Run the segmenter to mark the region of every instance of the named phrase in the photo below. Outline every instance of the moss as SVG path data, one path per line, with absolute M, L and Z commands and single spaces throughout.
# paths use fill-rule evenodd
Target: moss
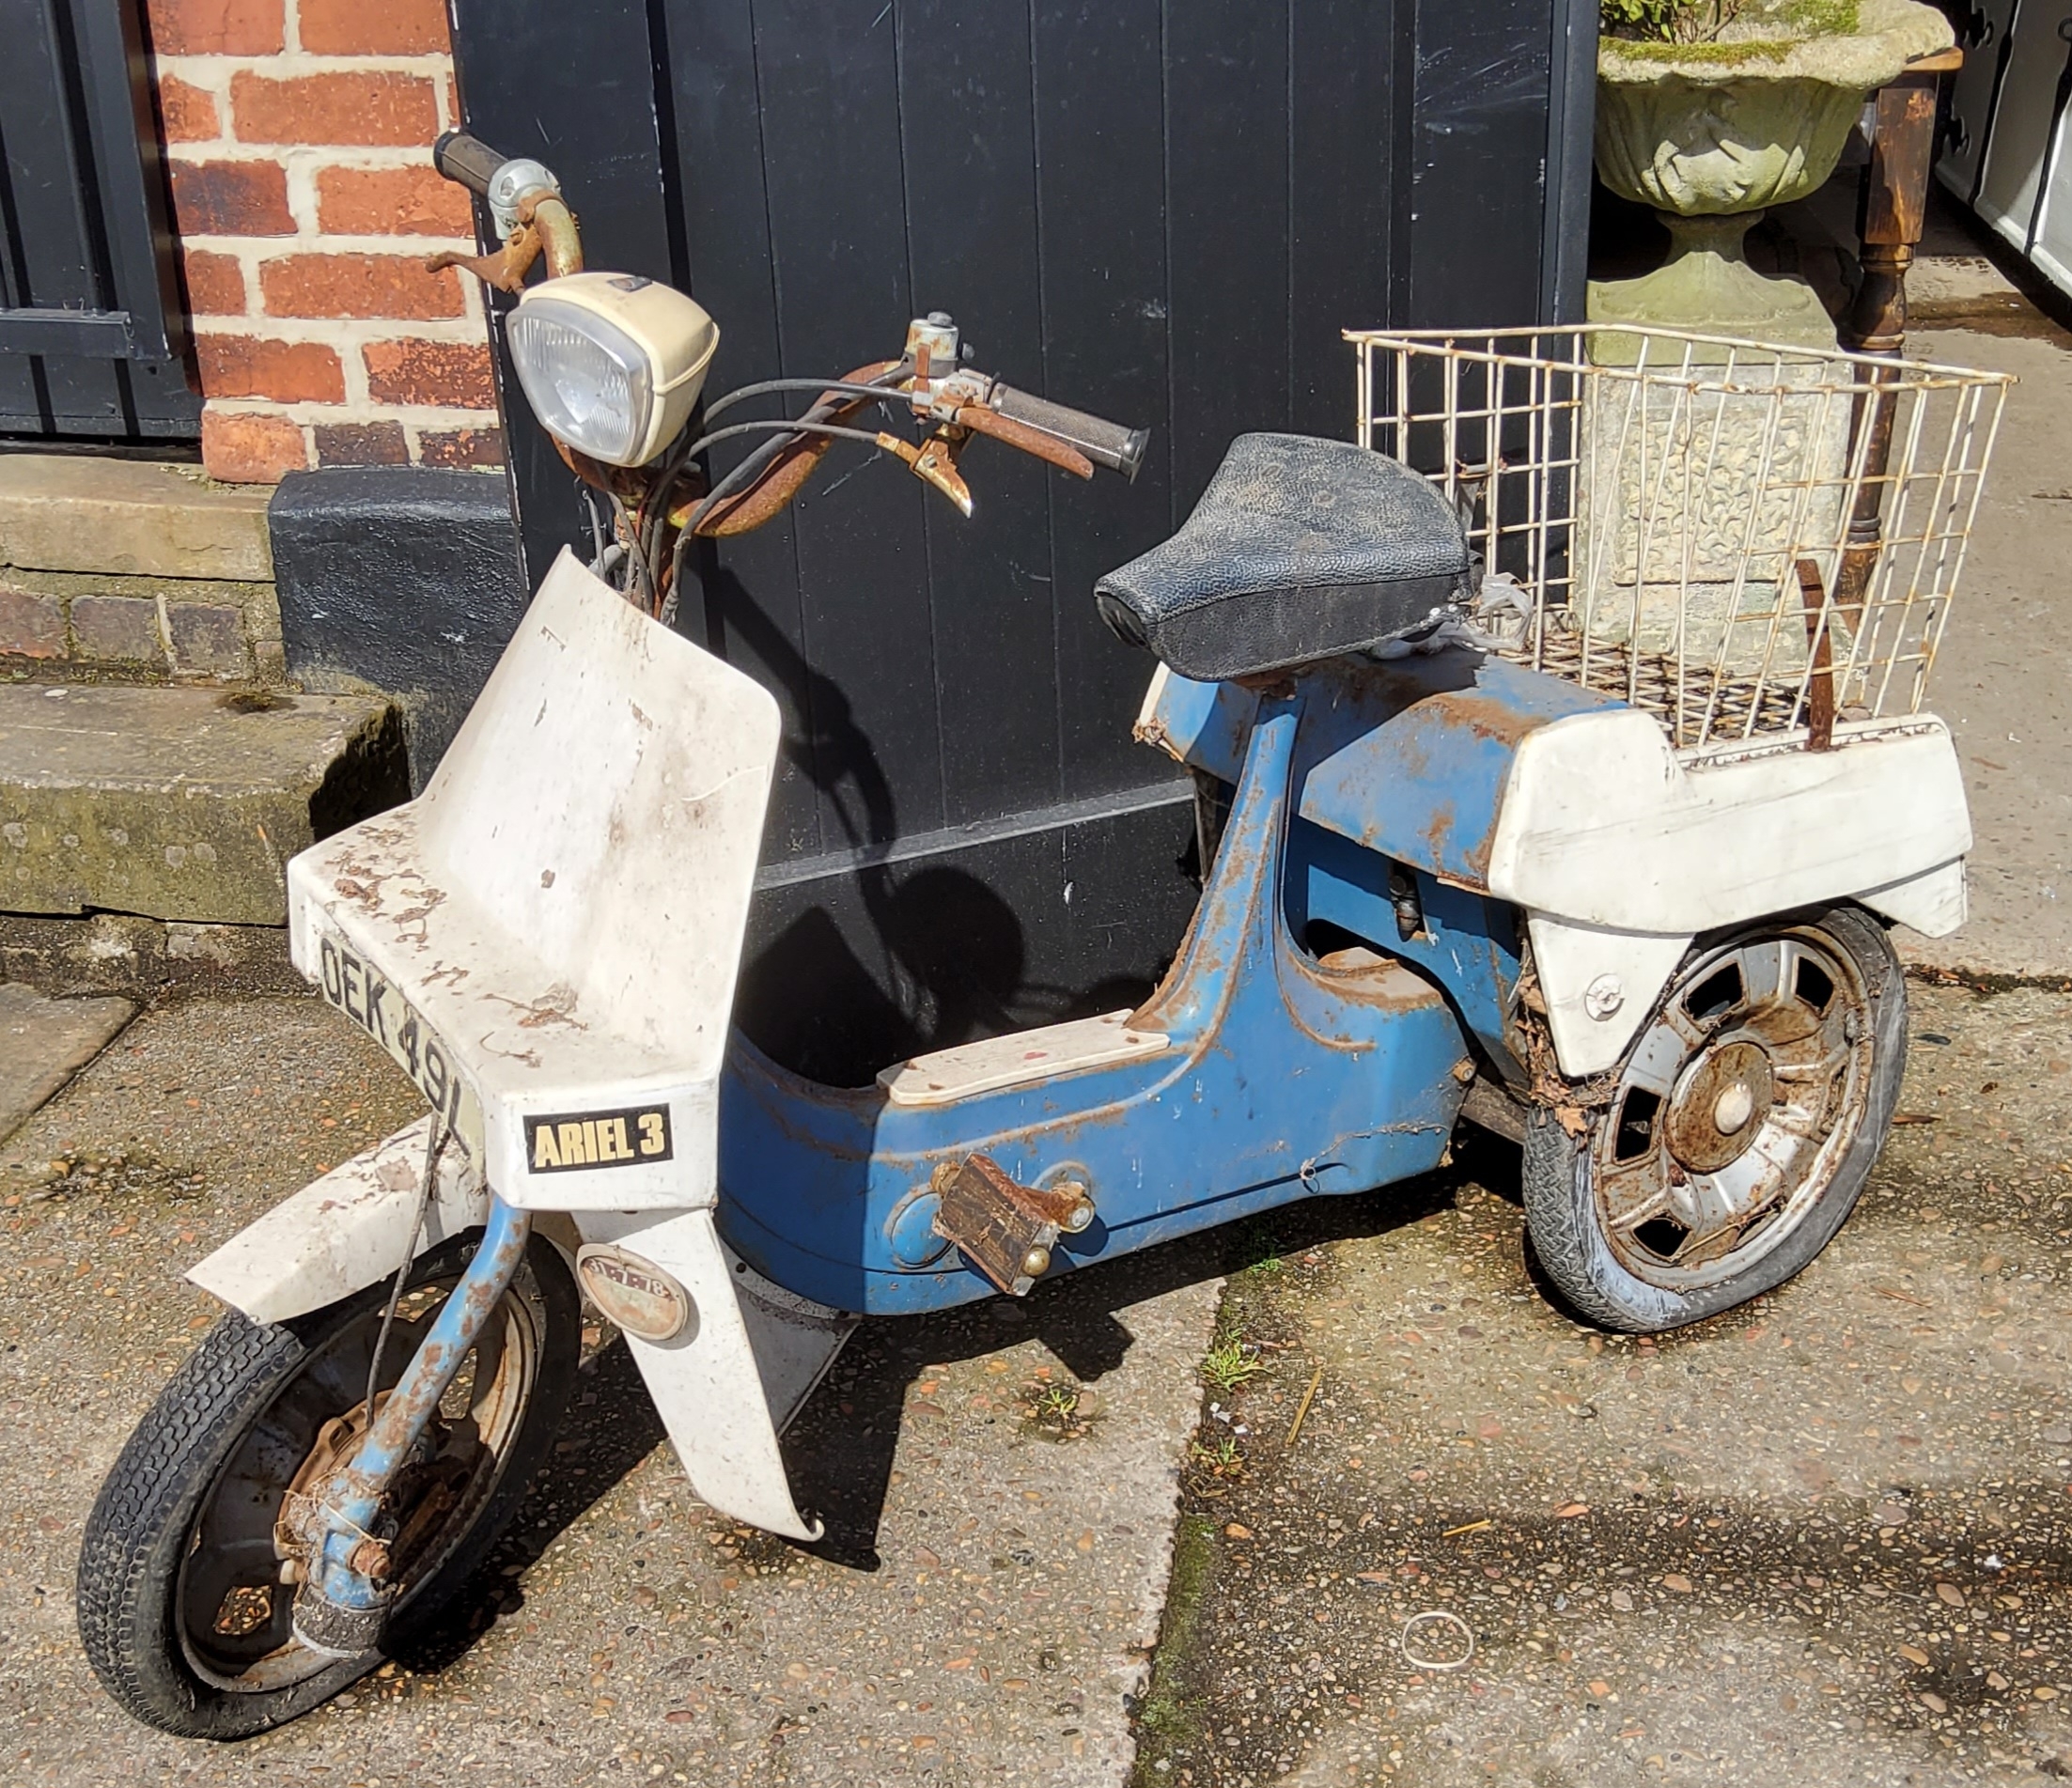
M 1858 31 L 1860 21 L 1858 0 L 1794 0 L 1785 15 L 1801 34 L 1808 36 L 1848 35 Z
M 1796 47 L 1799 39 L 1753 39 L 1725 42 L 1684 43 L 1652 40 L 1620 39 L 1616 51 L 1623 59 L 1640 62 L 1733 65 L 1746 62 L 1781 61 Z
M 1161 1621 L 1155 1672 L 1136 1713 L 1140 1740 L 1132 1782 L 1144 1788 L 1161 1780 L 1152 1769 L 1159 1758 L 1190 1749 L 1201 1718 L 1201 1694 L 1192 1667 L 1197 1654 L 1198 1629 L 1219 1562 L 1216 1525 L 1208 1518 L 1188 1514 L 1178 1523 L 1164 1612 Z
M 1796 42 L 1814 37 L 1853 34 L 1859 27 L 1859 0 L 1600 0 L 1600 27 L 1605 38 L 1617 44 L 1621 53 L 1650 60 L 1681 59 L 1704 62 L 1728 62 L 1744 59 L 1777 59 Z

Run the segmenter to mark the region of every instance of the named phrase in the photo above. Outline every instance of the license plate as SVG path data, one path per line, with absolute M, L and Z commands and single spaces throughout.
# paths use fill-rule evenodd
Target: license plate
M 459 1073 L 453 1054 L 421 1015 L 403 997 L 386 976 L 348 947 L 326 935 L 319 938 L 320 988 L 323 998 L 374 1039 L 402 1067 L 469 1153 L 478 1155 L 483 1125 L 479 1102 Z

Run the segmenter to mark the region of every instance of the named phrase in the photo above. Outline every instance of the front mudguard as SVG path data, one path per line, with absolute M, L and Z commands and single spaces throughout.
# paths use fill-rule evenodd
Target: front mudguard
M 681 1283 L 696 1312 L 678 1338 L 660 1344 L 625 1336 L 698 1497 L 725 1515 L 799 1539 L 816 1539 L 821 1530 L 793 1504 L 777 1440 L 852 1330 L 858 1318 L 792 1296 L 755 1273 L 719 1241 L 710 1208 L 637 1213 L 535 1213 L 535 1227 L 573 1264 L 582 1242 L 609 1242 L 649 1260 Z M 280 1324 L 341 1300 L 393 1275 L 403 1265 L 418 1196 L 430 1121 L 427 1116 L 311 1183 L 243 1230 L 190 1270 L 188 1280 L 259 1323 Z M 420 1254 L 487 1221 L 491 1195 L 475 1164 L 456 1146 L 444 1150 L 416 1251 Z
M 422 1178 L 431 1120 L 428 1115 L 322 1175 L 258 1219 L 189 1270 L 188 1280 L 258 1323 L 276 1324 L 322 1309 L 395 1274 L 404 1260 Z M 487 1221 L 490 1196 L 478 1164 L 455 1142 L 441 1153 L 437 1184 L 416 1243 L 419 1255 Z M 539 1226 L 572 1261 L 576 1234 L 565 1220 Z

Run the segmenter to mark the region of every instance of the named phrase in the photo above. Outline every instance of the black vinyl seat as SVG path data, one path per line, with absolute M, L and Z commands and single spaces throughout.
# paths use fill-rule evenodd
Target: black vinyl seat
M 1444 498 L 1426 479 L 1396 460 L 1352 443 L 1286 434 L 1256 433 L 1238 437 L 1187 522 L 1163 544 L 1105 576 L 1096 586 L 1096 600 L 1106 623 L 1125 640 L 1147 647 L 1173 670 L 1192 679 L 1212 680 L 1263 673 L 1373 647 L 1428 629 L 1472 595 L 1470 552 L 1460 524 Z

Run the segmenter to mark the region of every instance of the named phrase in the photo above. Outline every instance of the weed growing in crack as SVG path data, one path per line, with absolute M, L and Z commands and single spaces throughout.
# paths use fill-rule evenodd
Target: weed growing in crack
M 1224 1392 L 1233 1391 L 1266 1371 L 1257 1347 L 1236 1336 L 1228 1336 L 1212 1346 L 1201 1364 L 1201 1376 L 1212 1389 Z

